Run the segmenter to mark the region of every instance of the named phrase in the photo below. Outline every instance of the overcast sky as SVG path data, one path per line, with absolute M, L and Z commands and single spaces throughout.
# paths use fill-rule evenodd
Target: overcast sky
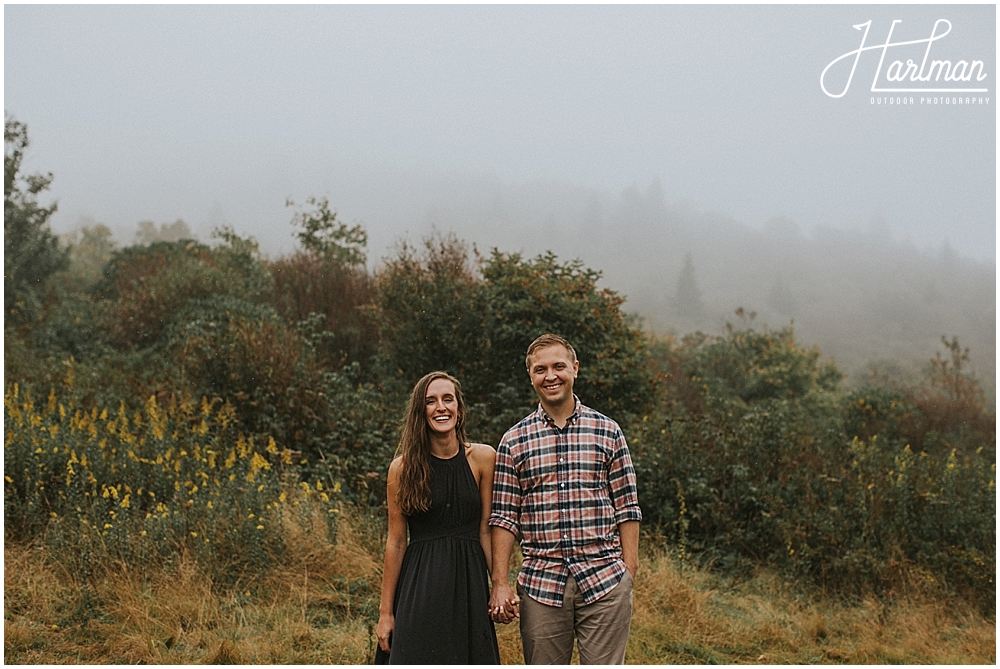
M 227 222 L 278 254 L 294 246 L 285 201 L 326 195 L 345 220 L 365 223 L 375 259 L 401 234 L 420 234 L 456 189 L 487 201 L 492 189 L 556 183 L 614 198 L 625 188 L 658 180 L 666 199 L 724 213 L 753 227 L 783 215 L 803 227 L 863 227 L 878 210 L 897 234 L 930 249 L 948 241 L 961 255 L 996 261 L 996 6 L 100 6 L 4 6 L 4 109 L 30 128 L 29 170 L 54 173 L 51 195 L 60 201 L 53 227 L 69 231 L 86 215 L 130 235 L 139 220 L 186 221 L 205 241 L 212 226 Z M 888 82 L 892 61 L 921 63 L 938 19 L 950 21 L 951 33 L 931 43 L 929 60 L 983 61 L 970 81 Z M 884 104 L 891 94 L 871 92 L 883 49 L 862 52 L 848 86 L 853 56 L 831 67 L 821 88 L 821 75 L 829 63 L 859 47 L 866 30 L 852 27 L 870 21 L 865 46 L 884 44 L 896 18 L 892 41 L 925 41 L 886 49 L 878 86 L 987 89 L 978 93 L 893 93 L 903 104 Z M 518 240 L 486 239 L 479 244 L 517 250 Z M 928 104 L 934 96 L 963 99 L 963 104 Z

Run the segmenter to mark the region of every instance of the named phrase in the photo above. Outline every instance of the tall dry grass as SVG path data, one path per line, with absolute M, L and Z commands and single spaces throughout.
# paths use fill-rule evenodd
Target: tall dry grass
M 235 592 L 216 587 L 190 557 L 183 555 L 168 569 L 150 573 L 127 571 L 107 563 L 90 583 L 76 581 L 60 568 L 58 558 L 35 545 L 5 545 L 5 663 L 29 664 L 96 663 L 201 664 L 355 664 L 368 662 L 371 651 L 370 619 L 372 602 L 376 608 L 380 567 L 371 547 L 349 518 L 339 525 L 335 544 L 326 539 L 325 520 L 318 509 L 312 522 L 303 523 L 301 518 L 289 519 L 284 526 L 288 547 L 281 562 L 253 591 Z
M 995 620 L 984 619 L 974 607 L 916 588 L 894 599 L 848 601 L 806 591 L 767 572 L 745 580 L 735 580 L 686 565 L 662 553 L 647 556 L 637 580 L 634 613 L 627 655 L 628 663 L 679 664 L 721 663 L 730 664 L 946 664 L 995 663 L 996 649 Z
M 342 519 L 335 543 L 326 539 L 325 520 L 319 511 L 311 518 L 289 517 L 284 528 L 288 548 L 278 565 L 251 591 L 236 592 L 219 587 L 186 555 L 156 573 L 127 571 L 109 562 L 87 582 L 77 582 L 41 544 L 5 544 L 5 599 L 4 660 L 6 664 L 125 663 L 170 664 L 361 664 L 370 662 L 374 647 L 373 624 L 377 617 L 381 556 L 379 527 L 356 516 Z M 626 660 L 632 664 L 707 663 L 752 664 L 856 664 L 887 663 L 942 664 L 995 663 L 995 623 L 959 603 L 918 589 L 895 600 L 845 602 L 810 593 L 769 573 L 738 581 L 691 566 L 646 546 L 636 584 L 634 615 Z M 497 626 L 503 664 L 523 662 L 517 625 Z

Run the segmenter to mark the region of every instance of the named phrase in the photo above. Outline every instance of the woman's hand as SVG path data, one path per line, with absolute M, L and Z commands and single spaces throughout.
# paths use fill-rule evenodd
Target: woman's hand
M 380 648 L 386 653 L 390 653 L 390 642 L 389 640 L 394 628 L 394 616 L 391 614 L 380 615 L 376 630 L 376 634 Z
M 400 458 L 395 458 L 390 466 L 387 483 L 388 530 L 382 580 L 382 589 L 379 610 L 379 619 L 376 630 L 376 635 L 381 649 L 388 654 L 390 647 L 390 636 L 394 629 L 395 622 L 394 613 L 394 596 L 407 546 L 407 522 L 399 507 L 397 496 L 399 481 Z
M 504 624 L 508 624 L 519 617 L 519 597 L 511 591 L 509 584 L 503 582 L 494 584 L 492 589 L 488 613 L 491 619 L 495 622 Z

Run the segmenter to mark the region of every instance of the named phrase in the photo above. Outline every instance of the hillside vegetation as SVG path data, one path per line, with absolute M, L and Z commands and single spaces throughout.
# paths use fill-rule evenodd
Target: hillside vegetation
M 945 332 L 922 377 L 910 383 L 874 375 L 867 384 L 847 387 L 836 364 L 797 342 L 795 330 L 762 328 L 741 308 L 720 334 L 650 337 L 622 310 L 623 299 L 580 261 L 500 252 L 479 255 L 454 236 L 434 236 L 418 246 L 404 244 L 373 273 L 366 269 L 366 231 L 340 222 L 325 200 L 311 200 L 292 215 L 301 249 L 276 261 L 262 258 L 254 240 L 220 228 L 212 242 L 157 239 L 119 249 L 102 228 L 84 229 L 74 245 L 65 247 L 46 227 L 54 206 L 39 205 L 48 178 L 19 174 L 27 130 L 8 119 L 5 164 L 5 338 L 4 419 L 5 661 L 10 662 L 365 662 L 369 656 L 377 605 L 386 477 L 408 391 L 425 372 L 441 368 L 461 378 L 470 410 L 469 437 L 493 444 L 535 401 L 523 367 L 524 348 L 541 332 L 557 332 L 576 344 L 582 368 L 576 388 L 581 400 L 621 422 L 633 452 L 644 516 L 644 565 L 630 662 L 990 662 L 995 611 L 995 414 L 970 366 L 970 351 Z M 503 629 L 504 659 L 518 659 L 516 629 Z
M 530 255 L 552 249 L 603 270 L 603 282 L 628 298 L 627 309 L 642 316 L 647 330 L 680 335 L 697 329 L 719 335 L 737 307 L 758 313 L 757 322 L 777 329 L 794 323 L 797 339 L 836 360 L 850 386 L 863 385 L 874 371 L 910 382 L 918 381 L 922 365 L 935 354 L 942 334 L 956 336 L 971 349 L 970 366 L 982 379 L 989 379 L 986 395 L 994 397 L 996 318 L 996 261 L 966 258 L 946 242 L 929 247 L 910 239 L 905 218 L 891 210 L 873 212 L 867 220 L 839 221 L 807 226 L 782 215 L 754 224 L 666 197 L 671 185 L 653 180 L 644 190 L 633 185 L 617 193 L 553 182 L 509 184 L 496 179 L 441 188 L 429 218 L 441 229 L 460 229 L 466 239 L 488 249 L 497 241 Z

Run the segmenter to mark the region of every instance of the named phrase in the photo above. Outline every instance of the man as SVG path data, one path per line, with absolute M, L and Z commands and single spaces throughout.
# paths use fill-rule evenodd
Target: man
M 526 664 L 570 664 L 575 636 L 582 664 L 623 664 L 632 610 L 632 586 L 638 563 L 639 510 L 634 470 L 623 433 L 614 421 L 581 404 L 572 389 L 580 367 L 573 348 L 564 338 L 546 333 L 527 348 L 526 365 L 540 407 L 505 433 L 497 449 L 491 518 L 492 570 L 491 618 L 504 624 L 519 616 L 523 650 Z M 508 578 L 509 561 L 518 533 L 524 559 L 517 580 L 517 594 L 512 593 Z

